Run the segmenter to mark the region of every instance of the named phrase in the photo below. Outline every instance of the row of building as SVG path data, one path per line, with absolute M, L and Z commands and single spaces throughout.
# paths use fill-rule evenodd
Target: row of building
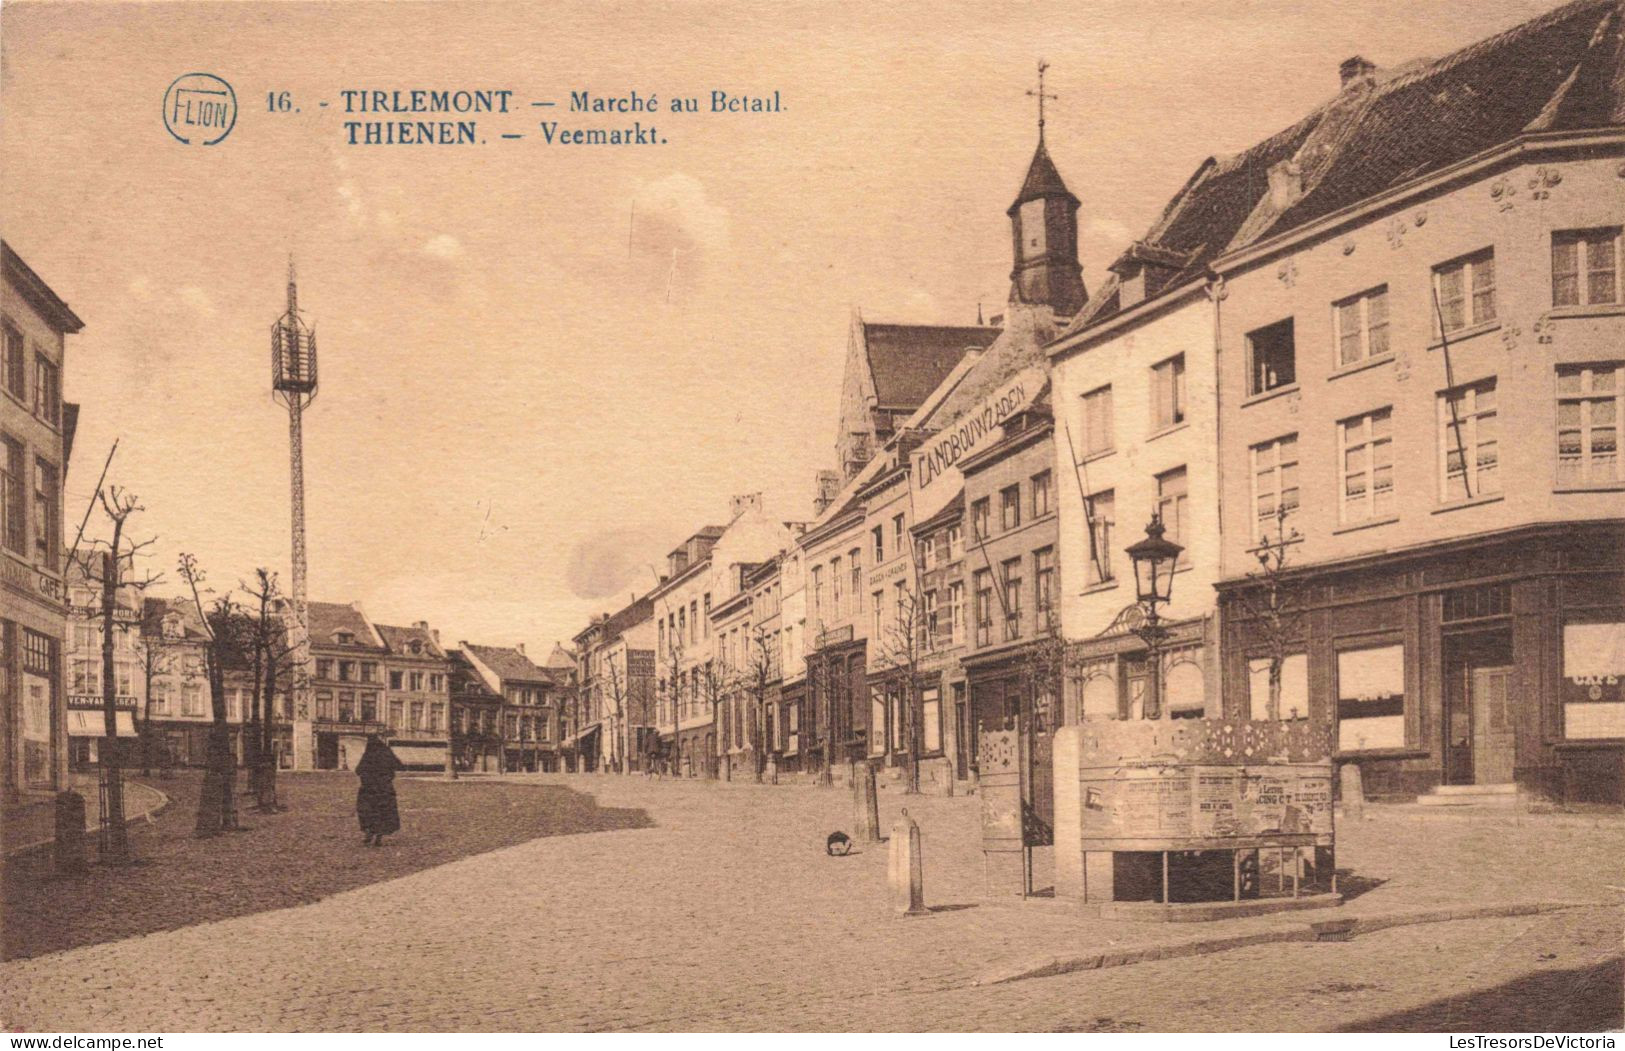
M 316 765 L 345 767 L 370 729 L 386 730 L 413 766 L 667 770 L 692 776 L 812 776 L 867 762 L 943 792 L 977 778 L 981 733 L 1018 724 L 1040 740 L 1058 725 L 1090 719 L 1301 719 L 1332 729 L 1342 762 L 1359 764 L 1376 795 L 1412 796 L 1446 784 L 1518 785 L 1545 798 L 1619 803 L 1625 790 L 1625 427 L 1625 12 L 1619 0 L 1578 1 L 1441 59 L 1384 70 L 1358 57 L 1341 64 L 1333 94 L 1302 119 L 1239 154 L 1205 160 L 1090 291 L 1078 261 L 1079 202 L 1053 163 L 1042 135 L 1011 207 L 1012 289 L 1003 315 L 975 325 L 882 324 L 853 313 L 833 453 L 809 514 L 775 515 L 754 494 L 735 499 L 725 524 L 699 528 L 672 549 L 657 587 L 593 621 L 540 667 L 518 649 L 440 645 L 430 628 L 374 625 L 353 606 L 310 604 Z M 7 789 L 50 783 L 65 765 L 79 705 L 93 681 L 67 678 L 70 613 L 62 567 L 62 483 L 76 415 L 60 398 L 64 338 L 83 324 L 7 247 L 0 389 L 0 645 Z M 1154 518 L 1180 547 L 1162 647 L 1148 651 L 1127 548 Z M 197 707 L 183 659 L 158 692 L 118 691 L 177 755 L 196 756 Z M 186 612 L 146 603 L 128 613 L 142 647 L 186 649 Z M 1266 624 L 1267 592 L 1287 599 L 1288 613 Z
M 594 620 L 575 640 L 593 763 L 655 761 L 689 774 L 836 770 L 861 761 L 902 772 L 918 759 L 922 784 L 942 789 L 977 777 L 979 733 L 1021 724 L 1038 734 L 1081 719 L 1196 718 L 1311 720 L 1333 729 L 1340 761 L 1358 764 L 1373 795 L 1414 796 L 1444 784 L 1517 785 L 1543 798 L 1620 803 L 1625 742 L 1625 259 L 1625 11 L 1617 0 L 1581 0 L 1447 57 L 1387 71 L 1356 57 L 1338 69 L 1338 91 L 1301 120 L 1240 154 L 1205 160 L 1091 292 L 1085 288 L 1077 254 L 1080 203 L 1040 142 L 1009 213 L 1013 254 L 1009 307 L 987 326 L 893 325 L 852 316 L 832 471 L 820 476 L 812 517 L 770 516 L 755 498 L 736 499 L 728 525 L 700 529 L 672 551 L 664 580 L 624 609 Z M 1172 634 L 1153 656 L 1137 631 L 1143 616 L 1126 550 L 1155 517 L 1182 548 L 1164 616 Z M 1267 590 L 1291 608 L 1267 631 Z

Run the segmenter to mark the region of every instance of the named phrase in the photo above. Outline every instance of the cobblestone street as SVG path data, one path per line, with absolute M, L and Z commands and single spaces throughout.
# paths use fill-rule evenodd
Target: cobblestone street
M 654 826 L 533 839 L 297 904 L 8 962 L 0 971 L 0 1013 L 7 1028 L 69 1030 L 1138 1029 L 1440 1027 L 1479 1017 L 1538 1028 L 1619 1025 L 1620 894 L 1615 885 L 1625 826 L 1604 818 L 1585 827 L 1554 819 L 1425 820 L 1383 812 L 1340 827 L 1339 864 L 1363 891 L 1334 915 L 1367 918 L 1424 906 L 1543 901 L 1593 902 L 1594 906 L 1538 915 L 1398 927 L 1341 943 L 1272 945 L 996 985 L 976 985 L 978 977 L 1018 964 L 1082 951 L 1107 952 L 1270 930 L 1327 914 L 1188 924 L 1105 923 L 1055 901 L 988 903 L 981 898 L 976 798 L 904 798 L 889 784 L 881 793 L 883 826 L 905 805 L 922 826 L 928 918 L 896 919 L 884 907 L 885 847 L 839 859 L 824 856 L 824 835 L 852 825 L 845 789 L 546 775 L 529 779 L 590 794 L 601 809 L 647 813 Z M 403 783 L 403 835 L 387 851 L 425 851 L 428 815 L 412 812 L 410 781 Z M 249 833 L 232 843 L 246 871 L 258 841 L 299 859 L 301 843 Z M 455 793 L 491 791 L 491 783 L 437 784 L 438 798 L 456 810 Z M 274 819 L 290 828 L 320 816 L 294 811 Z M 1528 993 L 1563 988 L 1565 999 Z

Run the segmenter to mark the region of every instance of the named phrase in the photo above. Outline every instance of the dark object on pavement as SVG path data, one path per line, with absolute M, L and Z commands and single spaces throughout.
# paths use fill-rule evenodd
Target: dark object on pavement
M 826 847 L 826 853 L 830 856 L 846 856 L 851 850 L 851 840 L 844 832 L 836 831 L 827 836 Z
M 356 804 L 358 820 L 366 838 L 364 842 L 370 846 L 381 845 L 382 837 L 400 830 L 400 823 L 396 793 L 393 784 L 395 772 L 405 766 L 382 740 L 377 736 L 370 738 L 356 769 L 360 782 Z

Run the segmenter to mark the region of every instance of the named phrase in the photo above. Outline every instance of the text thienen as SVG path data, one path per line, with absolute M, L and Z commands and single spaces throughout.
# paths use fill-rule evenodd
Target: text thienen
M 459 145 L 477 143 L 476 121 L 441 122 L 401 121 L 344 122 L 349 145 Z
M 552 145 L 584 145 L 635 146 L 664 144 L 665 140 L 659 137 L 654 126 L 645 126 L 636 121 L 631 127 L 606 129 L 602 128 L 573 129 L 560 127 L 559 122 L 543 121 L 540 126 L 546 143 Z

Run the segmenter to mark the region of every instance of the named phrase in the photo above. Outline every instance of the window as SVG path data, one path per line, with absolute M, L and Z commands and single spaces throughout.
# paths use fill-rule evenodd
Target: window
M 1004 595 L 1005 641 L 1013 641 L 1021 636 L 1021 605 L 1022 593 L 1021 560 L 1017 558 L 1004 561 L 1001 565 L 1001 573 Z
M 1552 238 L 1552 261 L 1553 307 L 1620 303 L 1618 278 L 1621 229 L 1615 228 L 1556 232 Z
M 921 636 L 925 651 L 934 650 L 939 642 L 940 616 L 938 605 L 938 593 L 935 589 L 925 592 L 923 599 L 923 615 L 921 619 Z
M 876 685 L 871 688 L 871 713 L 868 740 L 868 754 L 877 756 L 884 753 L 886 742 L 887 706 L 885 692 L 882 686 Z
M 964 594 L 963 583 L 958 580 L 949 585 L 949 619 L 950 637 L 952 644 L 957 645 L 964 643 Z
M 36 362 L 34 397 L 34 411 L 42 419 L 53 427 L 60 427 L 61 417 L 60 388 L 60 374 L 56 365 L 42 355 L 36 355 Z
M 704 637 L 709 638 L 710 632 L 710 626 L 709 622 L 711 609 L 711 594 L 706 592 L 703 596 L 704 628 Z
M 1006 531 L 1016 528 L 1021 524 L 1020 492 L 1019 485 L 1012 485 L 1001 490 L 1001 528 Z
M 421 692 L 424 687 L 424 673 L 415 671 L 409 673 L 407 680 L 408 685 L 408 689 L 414 692 Z
M 1032 517 L 1037 518 L 1050 513 L 1052 506 L 1052 471 L 1046 470 L 1032 477 L 1031 482 L 1031 489 Z
M 1333 312 L 1334 334 L 1338 349 L 1338 367 L 1348 367 L 1363 361 L 1379 359 L 1390 353 L 1386 285 L 1335 303 Z
M 1445 334 L 1492 321 L 1496 318 L 1495 285 L 1495 270 L 1493 250 L 1486 250 L 1443 265 L 1434 272 L 1435 295 L 1437 302 L 1437 321 Z
M 993 594 L 991 573 L 986 570 L 976 570 L 974 577 L 973 614 L 975 621 L 975 645 L 980 646 L 987 646 L 991 640 Z
M 55 466 L 42 459 L 36 459 L 35 467 L 34 516 L 35 535 L 34 540 L 37 562 L 55 569 L 60 541 L 60 527 L 58 523 L 58 492 L 57 471 Z
M 815 622 L 820 622 L 822 618 L 824 600 L 823 593 L 822 567 L 815 567 L 811 569 L 813 592 L 813 618 Z
M 338 662 L 338 681 L 345 682 L 353 681 L 355 677 L 355 663 L 351 661 L 344 661 L 342 660 Z
M 987 538 L 989 534 L 990 522 L 990 502 L 988 498 L 982 498 L 972 503 L 971 539 L 980 541 Z
M 392 690 L 399 690 L 403 689 L 404 673 L 398 670 L 390 670 L 388 674 L 388 687 Z
M 964 548 L 964 539 L 962 527 L 955 523 L 947 528 L 947 561 L 955 561 L 963 558 Z
M 1274 717 L 1281 720 L 1304 719 L 1308 718 L 1306 655 L 1301 653 L 1284 655 L 1280 668 L 1278 709 Z M 1260 657 L 1248 661 L 1250 718 L 1256 721 L 1269 720 L 1270 682 L 1270 657 Z
M 1157 513 L 1165 529 L 1167 538 L 1175 543 L 1186 546 L 1178 558 L 1178 565 L 1187 565 L 1190 559 L 1187 513 L 1187 472 L 1184 466 L 1156 475 L 1157 491 Z
M 1498 462 L 1498 427 L 1495 380 L 1490 379 L 1441 393 L 1438 399 L 1438 424 L 1440 435 L 1440 499 L 1446 501 L 1469 498 L 1499 491 Z
M 1394 511 L 1391 430 L 1391 409 L 1386 408 L 1342 421 L 1338 425 L 1342 454 L 1342 485 L 1340 497 L 1340 520 L 1345 523 L 1384 518 Z
M 8 436 L 0 435 L 0 487 L 0 529 L 5 547 L 20 554 L 24 553 L 26 540 L 24 485 L 24 456 L 22 444 Z
M 391 700 L 389 704 L 389 712 L 388 725 L 393 729 L 405 729 L 404 716 L 404 702 L 399 700 Z
M 356 721 L 355 695 L 349 691 L 341 691 L 338 695 L 338 721 L 342 723 L 352 723 Z
M 360 665 L 360 681 L 366 683 L 372 683 L 377 681 L 377 665 L 370 662 L 365 662 Z
M 20 331 L 9 323 L 3 325 L 3 358 L 0 358 L 0 384 L 19 400 L 24 400 L 26 389 L 25 376 L 24 337 Z
M 920 563 L 923 571 L 930 571 L 935 569 L 938 563 L 939 553 L 936 535 L 923 539 L 918 546 L 920 555 Z
M 1113 426 L 1112 388 L 1108 385 L 1082 395 L 1084 456 L 1091 456 L 1108 452 L 1114 447 Z
M 701 619 L 699 615 L 698 599 L 689 602 L 689 629 L 688 642 L 693 644 L 698 642 Z M 707 638 L 709 635 L 709 620 L 707 616 L 705 624 Z
M 1251 451 L 1253 486 L 1253 504 L 1258 522 L 1266 524 L 1274 522 L 1279 511 L 1289 514 L 1299 507 L 1297 435 L 1292 434 L 1252 446 Z
M 188 684 L 182 686 L 182 715 L 197 717 L 203 716 L 203 704 L 201 686 L 194 684 Z M 329 706 L 332 696 L 328 695 Z M 321 694 L 317 694 L 320 701 Z
M 861 611 L 862 578 L 861 559 L 861 548 L 854 548 L 849 551 L 850 573 L 850 593 L 853 613 Z
M 904 546 L 905 518 L 904 514 L 896 514 L 892 520 L 893 530 L 893 554 L 895 558 L 902 554 Z
M 333 660 L 329 658 L 320 658 L 315 661 L 316 669 L 316 677 L 320 679 L 331 679 L 333 674 Z
M 1041 631 L 1049 624 L 1049 619 L 1053 611 L 1055 567 L 1054 551 L 1053 547 L 1045 547 L 1034 552 L 1036 628 Z
M 844 581 L 842 560 L 840 556 L 835 556 L 830 563 L 830 573 L 832 585 L 832 603 L 836 614 L 843 612 L 843 591 Z
M 1404 647 L 1398 644 L 1346 650 L 1337 654 L 1337 692 L 1338 746 L 1341 751 L 1352 751 L 1404 747 Z
M 678 613 L 678 621 L 677 640 L 680 644 L 688 634 L 688 625 L 686 608 L 679 608 Z
M 907 619 L 916 615 L 912 600 L 908 595 L 906 582 L 901 580 L 894 583 L 893 588 L 893 614 L 895 626 L 900 629 L 908 629 Z
M 1571 739 L 1625 738 L 1625 653 L 1625 622 L 1594 622 L 1589 623 L 1568 623 L 1563 626 L 1562 680 L 1560 686 L 1564 717 L 1564 737 Z
M 1184 422 L 1186 410 L 1186 388 L 1184 359 L 1182 353 L 1153 367 L 1153 428 L 1159 430 Z
M 428 720 L 428 730 L 440 733 L 444 727 L 444 714 L 445 706 L 440 703 L 434 703 L 429 705 Z
M 100 678 L 101 662 L 99 658 L 82 658 L 73 660 L 72 692 L 76 694 L 97 696 L 101 695 Z
M 1617 483 L 1623 479 L 1618 455 L 1625 419 L 1624 362 L 1562 366 L 1557 369 L 1558 485 L 1569 486 Z
M 168 715 L 168 686 L 161 682 L 154 682 L 149 696 L 150 702 L 150 710 L 153 715 Z
M 1247 334 L 1249 364 L 1249 393 L 1254 395 L 1295 384 L 1295 354 L 1294 321 L 1289 318 Z
M 929 687 L 921 691 L 921 747 L 924 754 L 940 753 L 942 749 L 941 730 L 941 710 L 940 689 L 936 687 Z
M 360 694 L 360 705 L 361 721 L 370 723 L 378 721 L 378 696 L 376 692 L 363 690 Z
M 884 628 L 884 618 L 883 614 L 884 600 L 884 590 L 876 590 L 871 594 L 873 626 L 872 634 L 877 640 L 881 638 Z
M 884 561 L 884 528 L 878 525 L 871 530 L 873 553 L 875 564 L 878 565 Z
M 428 676 L 428 689 L 434 692 L 440 692 L 443 687 L 443 678 L 441 674 L 437 673 L 430 673 Z
M 1112 564 L 1112 543 L 1115 513 L 1115 503 L 1114 490 L 1106 490 L 1088 497 L 1083 501 L 1089 539 L 1089 560 L 1086 577 L 1088 584 L 1092 585 L 1106 583 L 1114 579 Z

